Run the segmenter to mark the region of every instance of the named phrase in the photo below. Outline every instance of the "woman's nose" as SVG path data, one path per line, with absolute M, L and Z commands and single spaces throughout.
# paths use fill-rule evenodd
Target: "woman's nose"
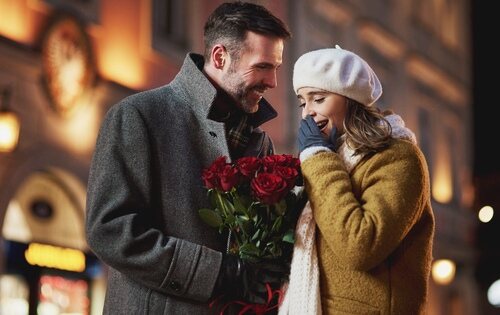
M 313 117 L 317 114 L 316 113 L 313 109 L 309 108 L 306 104 L 306 107 L 305 105 L 302 111 L 302 119 L 305 119 L 307 115 L 309 115 Z

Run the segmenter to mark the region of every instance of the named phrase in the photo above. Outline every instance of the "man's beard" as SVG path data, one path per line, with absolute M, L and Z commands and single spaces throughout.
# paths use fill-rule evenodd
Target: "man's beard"
M 225 83 L 225 88 L 227 92 L 237 103 L 244 112 L 249 113 L 255 113 L 258 109 L 258 102 L 252 102 L 249 98 L 249 94 L 253 89 L 261 90 L 265 90 L 265 88 L 260 86 L 246 87 L 244 82 L 235 71 L 235 67 L 231 67 L 226 75 L 223 79 Z

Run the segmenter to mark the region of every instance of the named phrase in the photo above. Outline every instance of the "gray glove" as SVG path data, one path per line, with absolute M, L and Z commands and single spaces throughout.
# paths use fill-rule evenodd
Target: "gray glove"
M 308 115 L 307 114 L 306 118 L 301 120 L 298 135 L 299 153 L 305 149 L 310 147 L 317 146 L 327 147 L 333 151 L 335 151 L 336 136 L 337 132 L 336 128 L 332 129 L 330 136 L 328 139 L 325 138 L 316 124 L 312 116 Z

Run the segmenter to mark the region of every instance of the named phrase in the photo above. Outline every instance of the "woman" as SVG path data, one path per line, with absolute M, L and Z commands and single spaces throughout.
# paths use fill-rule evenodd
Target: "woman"
M 303 54 L 294 64 L 293 83 L 303 113 L 298 135 L 301 165 L 309 200 L 300 218 L 296 233 L 296 241 L 289 286 L 279 314 L 292 314 L 298 308 L 303 314 L 424 314 L 432 256 L 432 246 L 434 231 L 434 218 L 431 206 L 428 168 L 424 157 L 417 145 L 413 132 L 406 127 L 400 116 L 382 112 L 373 105 L 382 94 L 382 87 L 376 75 L 368 64 L 356 54 L 337 47 L 317 50 Z M 319 270 L 319 281 L 315 280 Z

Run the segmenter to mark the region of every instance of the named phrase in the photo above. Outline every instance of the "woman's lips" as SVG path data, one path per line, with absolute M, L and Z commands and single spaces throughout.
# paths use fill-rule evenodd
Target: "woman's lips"
M 321 132 L 322 131 L 326 128 L 326 127 L 328 123 L 328 120 L 322 120 L 324 121 L 320 121 L 316 122 L 317 125 Z

